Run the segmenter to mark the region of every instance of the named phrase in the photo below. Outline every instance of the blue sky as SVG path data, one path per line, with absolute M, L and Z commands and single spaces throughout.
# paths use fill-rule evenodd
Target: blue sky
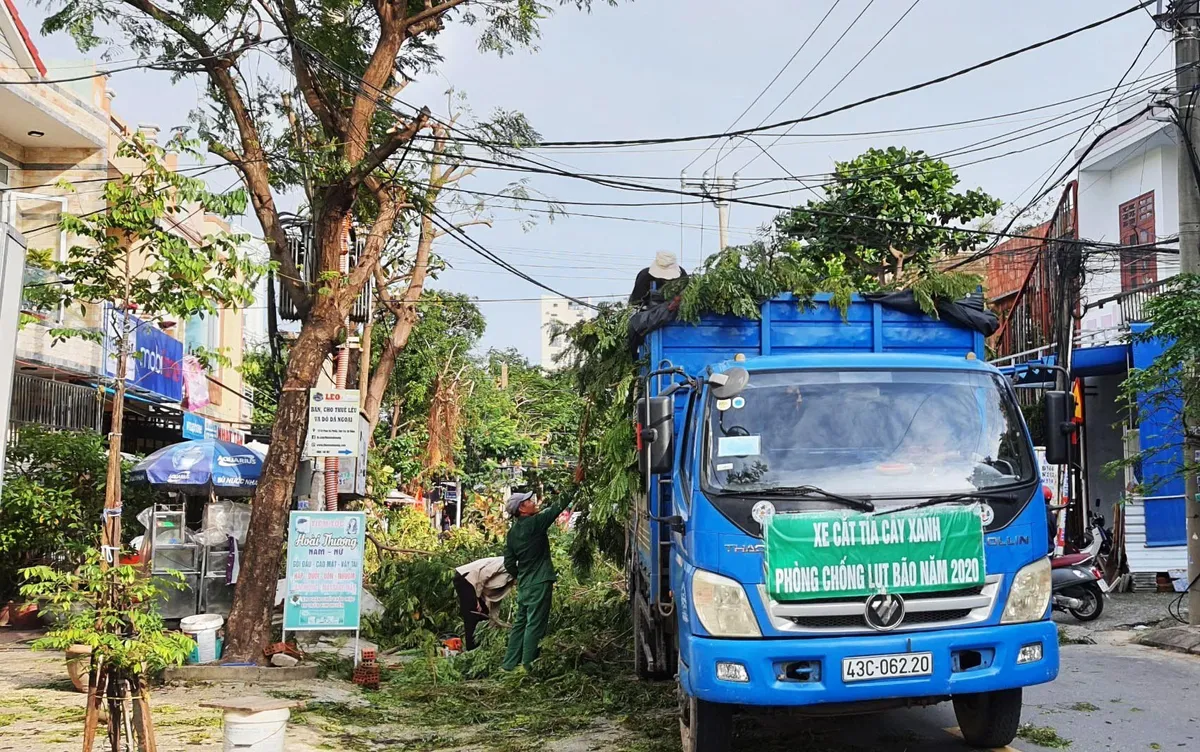
M 641 0 L 614 8 L 598 5 L 590 15 L 564 9 L 543 21 L 540 48 L 503 58 L 477 52 L 475 30 L 455 24 L 439 39 L 446 63 L 405 90 L 403 98 L 445 115 L 447 87 L 464 92 L 480 117 L 498 108 L 521 111 L 546 140 L 638 138 L 722 132 L 772 79 L 835 0 L 757 0 L 753 4 L 702 0 Z M 995 115 L 1087 94 L 1115 85 L 1153 29 L 1149 16 L 1141 12 L 1071 39 L 949 82 L 802 125 L 769 151 L 792 174 L 820 173 L 872 146 L 904 145 L 939 153 L 1037 122 L 1094 100 L 975 127 L 869 137 L 838 136 L 848 132 L 908 127 Z M 468 228 L 473 238 L 550 286 L 577 297 L 627 294 L 635 274 L 659 249 L 675 251 L 688 269 L 717 248 L 716 213 L 712 206 L 679 205 L 675 197 L 616 190 L 565 177 L 529 176 L 529 188 L 558 200 L 608 202 L 664 201 L 669 205 L 650 207 L 567 207 L 575 213 L 526 227 L 528 213 L 496 211 L 494 225 Z M 880 92 L 932 78 L 1125 9 L 1132 0 L 921 0 L 887 39 L 821 104 L 818 112 Z M 911 5 L 911 0 L 842 0 L 818 33 L 739 126 L 755 126 L 779 104 L 771 121 L 801 116 L 821 98 Z M 614 150 L 541 151 L 535 158 L 570 171 L 645 176 L 638 181 L 677 189 L 679 173 L 705 145 L 684 144 Z M 117 112 L 129 122 L 154 122 L 165 129 L 185 123 L 200 94 L 197 80 L 172 84 L 168 74 L 135 70 L 110 78 Z M 963 183 L 1012 202 L 1067 152 L 1076 135 L 1035 149 L 960 169 Z M 484 300 L 539 297 L 541 290 L 487 263 L 449 238 L 442 238 L 439 250 L 454 266 L 434 286 L 468 293 Z M 537 302 L 481 303 L 489 322 L 485 346 L 516 347 L 536 360 L 539 342 Z M 741 185 L 786 174 L 746 141 L 722 142 L 721 174 L 740 170 Z M 81 57 L 65 34 L 42 38 L 37 32 L 46 11 L 26 0 L 16 2 L 48 62 Z M 775 211 L 736 204 L 731 209 L 731 242 L 747 240 Z M 1030 146 L 1088 125 L 1086 117 L 991 150 L 950 159 L 952 164 Z M 1149 44 L 1133 75 L 1169 70 L 1174 55 L 1162 33 Z M 511 173 L 481 170 L 469 187 L 493 191 L 514 179 Z M 860 20 L 795 93 L 783 99 L 869 3 Z M 692 178 L 713 167 L 715 147 L 688 170 Z M 795 193 L 765 199 L 781 203 L 799 202 L 809 194 Z M 793 183 L 772 183 L 743 194 L 795 188 Z

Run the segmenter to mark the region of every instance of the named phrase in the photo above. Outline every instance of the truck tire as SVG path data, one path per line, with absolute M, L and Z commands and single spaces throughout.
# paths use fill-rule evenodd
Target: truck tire
M 1014 739 L 1019 728 L 1022 705 L 1022 689 L 1017 688 L 974 694 L 957 695 L 952 698 L 956 717 L 963 737 L 967 744 L 973 747 L 987 749 L 1007 747 Z
M 680 690 L 680 725 L 682 752 L 730 752 L 733 734 L 733 706 L 707 702 L 685 694 Z

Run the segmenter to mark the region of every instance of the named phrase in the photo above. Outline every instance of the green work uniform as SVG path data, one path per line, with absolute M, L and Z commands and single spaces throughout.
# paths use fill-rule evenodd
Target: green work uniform
M 507 536 L 504 557 L 504 568 L 517 579 L 517 609 L 502 668 L 511 671 L 520 663 L 528 667 L 537 656 L 539 643 L 547 630 L 551 606 L 553 585 L 556 577 L 551 558 L 547 531 L 568 504 L 560 501 L 534 515 L 515 518 Z

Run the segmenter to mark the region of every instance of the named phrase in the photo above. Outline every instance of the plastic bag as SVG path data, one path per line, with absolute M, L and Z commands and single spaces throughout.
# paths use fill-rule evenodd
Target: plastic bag
M 229 537 L 233 537 L 240 543 L 244 544 L 249 523 L 250 509 L 248 504 L 224 500 L 208 504 L 205 509 L 205 520 L 204 529 L 193 536 L 193 540 L 202 545 L 216 547 L 224 545 Z

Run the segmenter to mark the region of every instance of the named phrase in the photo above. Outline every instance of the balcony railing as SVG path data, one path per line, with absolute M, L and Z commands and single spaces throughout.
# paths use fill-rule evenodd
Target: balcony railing
M 1093 301 L 1089 301 L 1084 308 L 1085 312 L 1090 309 L 1103 307 L 1117 302 L 1121 316 L 1121 324 L 1125 327 L 1132 323 L 1145 322 L 1144 306 L 1149 300 L 1163 291 L 1169 282 L 1169 278 L 1121 292 L 1117 294 Z
M 58 430 L 88 430 L 98 431 L 102 429 L 103 407 L 95 388 L 70 383 L 54 381 L 26 374 L 15 374 L 12 395 L 9 432 L 15 431 L 24 425 L 38 425 L 44 428 Z

